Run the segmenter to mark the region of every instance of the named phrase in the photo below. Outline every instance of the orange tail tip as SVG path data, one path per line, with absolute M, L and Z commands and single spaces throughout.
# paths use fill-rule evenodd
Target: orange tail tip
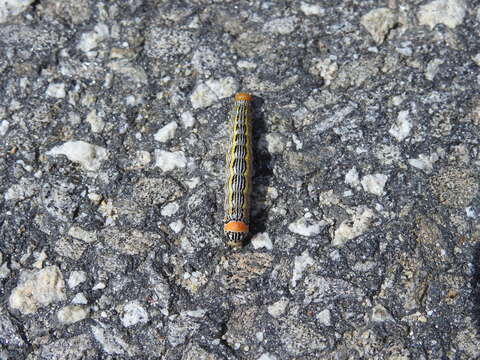
M 252 96 L 250 94 L 246 93 L 237 93 L 235 96 L 235 101 L 250 101 L 252 100 Z
M 231 221 L 224 225 L 224 231 L 237 232 L 245 233 L 249 231 L 249 226 L 246 224 L 242 222 L 236 221 Z

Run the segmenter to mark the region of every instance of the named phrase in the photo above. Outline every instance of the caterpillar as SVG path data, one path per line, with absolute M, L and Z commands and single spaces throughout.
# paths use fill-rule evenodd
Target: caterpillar
M 224 208 L 225 212 L 224 223 L 224 231 L 227 241 L 227 245 L 234 247 L 241 246 L 249 231 L 249 214 L 252 168 L 252 149 L 251 112 L 250 105 L 253 97 L 247 93 L 237 93 L 234 98 L 233 106 L 229 118 L 229 140 L 226 155 L 226 166 L 227 172 L 225 188 L 225 199 Z

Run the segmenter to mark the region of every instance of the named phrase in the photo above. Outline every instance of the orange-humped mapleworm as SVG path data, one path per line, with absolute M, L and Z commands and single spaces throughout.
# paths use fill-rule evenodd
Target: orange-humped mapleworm
M 234 98 L 233 107 L 230 114 L 229 123 L 229 141 L 226 156 L 226 161 L 227 177 L 225 187 L 225 200 L 224 207 L 225 211 L 224 226 L 224 230 L 228 246 L 237 247 L 241 246 L 249 231 L 249 215 L 251 184 L 252 170 L 252 121 L 250 105 L 253 97 L 247 93 L 237 93 Z

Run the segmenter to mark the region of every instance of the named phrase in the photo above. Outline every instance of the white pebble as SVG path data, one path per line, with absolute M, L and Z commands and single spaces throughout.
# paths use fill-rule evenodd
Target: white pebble
M 204 83 L 199 84 L 194 90 L 190 98 L 193 108 L 202 108 L 207 107 L 218 101 L 220 99 L 228 97 L 233 95 L 237 91 L 238 87 L 238 82 L 234 78 L 230 77 L 226 77 L 218 80 L 212 79 L 208 80 Z
M 400 111 L 398 115 L 397 120 L 392 126 L 389 131 L 390 135 L 392 135 L 397 141 L 401 142 L 407 137 L 408 137 L 412 128 L 412 123 L 409 111 L 405 110 L 406 111 Z
M 318 221 L 305 218 L 307 217 L 302 217 L 289 224 L 288 229 L 292 232 L 303 236 L 310 237 L 314 236 L 319 234 L 328 223 L 324 221 Z
M 0 2 L 0 24 L 6 22 L 10 20 L 24 11 L 35 1 L 33 0 L 4 0 Z
M 138 301 L 131 301 L 124 306 L 124 313 L 121 321 L 124 327 L 129 327 L 135 325 L 139 323 L 144 323 L 148 322 L 148 314 L 146 310 L 142 307 Z
M 69 288 L 73 288 L 77 286 L 83 282 L 86 281 L 87 277 L 85 272 L 83 271 L 72 271 L 72 273 L 71 273 L 67 283 L 68 283 Z
M 275 33 L 284 35 L 292 33 L 295 29 L 296 27 L 297 19 L 294 17 L 284 17 L 286 18 L 281 18 L 272 20 L 268 22 L 264 25 L 264 31 L 272 33 Z
M 303 143 L 298 137 L 296 134 L 293 134 L 292 137 L 293 142 L 295 143 L 296 149 L 297 150 L 301 150 L 303 147 Z
M 154 135 L 154 139 L 157 141 L 164 143 L 174 138 L 178 126 L 176 122 L 172 121 L 157 131 L 158 132 Z
M 308 250 L 305 250 L 300 256 L 296 256 L 294 262 L 294 267 L 291 281 L 292 287 L 296 286 L 298 279 L 299 281 L 302 277 L 303 273 L 307 267 L 312 265 L 314 264 L 314 260 L 310 256 Z
M 435 0 L 420 7 L 418 13 L 418 20 L 420 25 L 427 25 L 432 28 L 439 24 L 443 24 L 450 28 L 454 28 L 462 23 L 468 9 L 467 4 L 464 0 Z
M 320 324 L 327 326 L 330 326 L 331 324 L 331 317 L 330 310 L 328 309 L 324 309 L 316 315 L 316 319 L 318 320 Z
M 262 342 L 264 339 L 264 333 L 260 331 L 258 332 L 256 332 L 255 336 L 258 342 Z
M 0 124 L 0 136 L 5 136 L 9 128 L 10 124 L 7 120 L 3 120 Z
M 182 113 L 181 118 L 182 123 L 185 128 L 189 128 L 194 126 L 195 122 L 195 119 L 191 112 L 187 111 L 187 112 Z
M 466 208 L 465 209 L 465 210 L 467 217 L 474 218 L 476 217 L 476 213 L 474 208 L 470 206 Z
M 198 309 L 194 310 L 189 310 L 182 312 L 181 311 L 181 315 L 185 315 L 191 317 L 198 318 L 202 318 L 207 312 L 207 310 L 205 309 Z
M 391 321 L 394 319 L 385 307 L 379 304 L 378 304 L 373 307 L 371 316 L 371 320 L 374 322 L 380 322 Z
M 184 222 L 183 224 L 182 220 L 178 220 L 169 224 L 169 227 L 176 233 L 177 233 L 181 232 L 184 227 Z
M 97 133 L 101 132 L 104 128 L 105 124 L 102 117 L 98 115 L 95 109 L 94 109 L 87 115 L 86 120 L 86 122 L 90 125 L 92 132 Z
M 99 170 L 103 161 L 107 159 L 107 151 L 105 148 L 87 143 L 83 141 L 69 141 L 61 145 L 55 147 L 46 153 L 46 155 L 56 156 L 57 155 L 65 155 L 70 161 L 78 163 L 87 171 L 95 171 Z
M 66 94 L 65 88 L 65 84 L 63 83 L 50 83 L 48 87 L 46 93 L 48 96 L 56 98 L 64 98 Z
M 257 66 L 258 65 L 253 62 L 245 61 L 246 60 L 241 60 L 237 62 L 237 66 L 242 69 L 248 70 L 252 70 L 256 68 Z
M 305 15 L 309 16 L 313 15 L 320 16 L 324 14 L 326 12 L 325 11 L 322 7 L 317 4 L 310 4 L 303 2 L 300 5 L 300 9 Z
M 195 177 L 186 181 L 185 182 L 189 189 L 193 189 L 200 184 L 200 179 L 199 177 Z
M 358 172 L 354 166 L 353 168 L 348 171 L 345 176 L 345 183 L 353 187 L 356 187 L 360 185 L 359 176 Z
M 90 57 L 95 55 L 95 53 L 91 51 L 98 47 L 99 43 L 108 37 L 109 33 L 109 30 L 107 25 L 100 23 L 95 26 L 94 31 L 84 33 L 81 37 L 80 41 L 78 45 L 78 48 L 86 53 Z
M 391 101 L 394 106 L 398 106 L 401 105 L 404 100 L 404 97 L 400 95 L 396 96 L 393 96 L 391 99 Z
M 71 324 L 80 321 L 84 319 L 88 316 L 89 312 L 88 310 L 81 306 L 77 305 L 69 305 L 65 307 L 58 311 L 57 316 L 58 319 L 61 323 L 66 324 Z
M 412 166 L 421 170 L 425 171 L 426 173 L 430 173 L 433 169 L 433 164 L 438 160 L 438 156 L 435 152 L 435 154 L 431 155 L 420 154 L 418 158 L 414 159 L 408 159 L 408 163 Z
M 104 282 L 100 282 L 96 284 L 92 289 L 93 290 L 100 290 L 106 288 L 106 284 Z
M 47 259 L 47 255 L 43 249 L 41 252 L 34 252 L 35 261 L 36 262 L 32 263 L 32 267 L 39 269 L 41 269 L 43 266 L 43 262 Z
M 72 303 L 75 304 L 86 304 L 89 302 L 83 293 L 77 293 L 72 300 Z
M 271 316 L 276 318 L 282 315 L 285 311 L 288 304 L 288 300 L 286 299 L 282 299 L 268 306 L 267 309 L 268 312 Z
M 347 241 L 355 238 L 361 235 L 370 228 L 371 225 L 375 216 L 372 210 L 367 208 L 361 207 L 356 210 L 356 212 L 352 218 L 346 220 L 341 223 L 334 233 L 334 237 L 332 243 L 333 246 L 343 246 Z
M 183 151 L 171 152 L 157 149 L 155 152 L 155 166 L 160 167 L 163 171 L 168 172 L 173 170 L 177 168 L 185 168 L 187 164 L 187 160 Z
M 69 229 L 68 234 L 68 235 L 80 240 L 82 240 L 88 243 L 91 243 L 97 240 L 97 233 L 94 231 L 87 231 L 79 227 L 74 226 Z
M 397 47 L 395 50 L 400 54 L 406 57 L 411 57 L 413 54 L 413 50 L 412 48 L 407 46 L 402 46 L 404 47 Z
M 361 181 L 361 184 L 364 190 L 364 191 L 380 196 L 384 194 L 384 187 L 389 177 L 383 174 L 376 173 L 378 174 L 372 174 L 364 176 Z
M 398 20 L 396 14 L 391 10 L 387 8 L 378 8 L 372 10 L 366 14 L 361 18 L 361 23 L 370 34 L 374 40 L 377 44 L 381 44 L 390 31 L 396 24 Z
M 272 242 L 268 234 L 269 233 L 258 233 L 252 237 L 251 242 L 253 246 L 255 249 L 264 248 L 268 250 L 272 250 L 273 247 Z
M 285 141 L 284 137 L 277 133 L 268 133 L 265 138 L 267 143 L 267 148 L 269 153 L 274 154 L 282 153 L 284 151 L 285 145 Z
M 9 298 L 9 304 L 12 309 L 17 309 L 23 314 L 31 314 L 37 311 L 38 308 L 47 306 L 54 302 L 63 301 L 66 299 L 63 276 L 57 266 L 48 266 L 41 270 L 29 272 L 23 272 L 17 285 L 12 291 Z
M 440 65 L 443 64 L 444 61 L 441 59 L 432 59 L 428 64 L 425 71 L 425 76 L 427 80 L 433 81 L 435 77 L 439 70 Z
M 480 53 L 476 54 L 472 59 L 478 67 L 479 65 L 480 67 Z M 480 10 L 480 8 L 478 9 Z M 480 11 L 478 12 L 480 13 Z
M 179 209 L 179 204 L 176 202 L 171 202 L 164 206 L 161 211 L 161 215 L 167 217 L 174 215 Z

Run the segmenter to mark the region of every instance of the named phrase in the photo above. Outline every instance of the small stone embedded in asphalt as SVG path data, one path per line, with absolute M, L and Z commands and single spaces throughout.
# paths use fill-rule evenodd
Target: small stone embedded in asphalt
M 342 222 L 335 231 L 332 243 L 332 245 L 337 246 L 343 246 L 346 241 L 354 239 L 361 235 L 371 227 L 372 222 L 375 217 L 374 212 L 368 208 L 360 207 L 356 211 L 352 218 Z
M 192 105 L 194 109 L 199 108 L 204 108 L 209 106 L 221 99 L 231 96 L 236 92 L 238 88 L 238 84 L 236 80 L 230 76 L 226 78 L 218 79 L 210 79 L 205 82 L 198 85 L 194 90 L 190 98 Z
M 84 304 L 82 305 L 88 304 L 88 300 L 83 293 L 78 293 L 73 297 L 72 302 L 74 304 Z
M 14 17 L 20 14 L 28 8 L 35 0 L 5 0 L 0 3 L 0 24 L 5 23 L 8 21 L 12 21 Z
M 172 121 L 157 131 L 158 132 L 154 135 L 154 139 L 157 141 L 164 143 L 174 138 L 176 130 L 178 126 L 176 122 Z
M 179 210 L 179 206 L 177 202 L 172 202 L 167 204 L 162 208 L 161 213 L 162 216 L 169 217 L 175 214 Z
M 87 243 L 91 243 L 96 241 L 97 240 L 97 236 L 96 232 L 92 231 L 88 231 L 74 226 L 75 227 L 71 227 L 68 231 L 68 235 L 69 235 L 77 239 L 82 240 Z
M 264 30 L 268 32 L 280 34 L 289 34 L 294 31 L 296 26 L 297 20 L 295 17 L 286 17 L 288 18 L 284 18 L 274 19 L 268 22 L 264 25 Z
M 410 159 L 408 159 L 408 163 L 412 166 L 416 168 L 424 171 L 428 173 L 432 172 L 433 168 L 433 164 L 438 160 L 438 156 L 435 154 L 430 155 L 430 156 L 423 154 L 419 154 L 418 158 Z
M 73 288 L 84 282 L 87 278 L 87 274 L 83 271 L 73 271 L 70 275 L 67 283 L 68 283 L 69 288 Z
M 46 92 L 48 96 L 56 98 L 64 98 L 66 94 L 65 89 L 65 84 L 61 83 L 53 83 L 49 85 Z
M 93 31 L 83 33 L 78 44 L 78 48 L 84 52 L 85 52 L 88 57 L 93 57 L 98 54 L 92 50 L 97 49 L 100 43 L 106 39 L 109 34 L 109 30 L 107 24 L 100 23 L 95 26 Z
M 255 235 L 254 235 L 251 240 L 252 245 L 255 249 L 264 248 L 268 250 L 272 250 L 273 249 L 273 245 L 268 233 L 260 233 Z
M 181 116 L 181 120 L 184 127 L 187 128 L 193 127 L 195 124 L 195 119 L 191 112 L 188 111 L 188 112 L 183 113 Z
M 9 128 L 10 124 L 7 120 L 2 120 L 0 123 L 0 136 L 4 136 L 6 135 Z
M 165 172 L 173 171 L 174 169 L 181 168 L 185 168 L 187 164 L 187 159 L 183 151 L 172 152 L 161 150 L 155 150 L 155 165 Z
M 391 10 L 387 8 L 379 8 L 370 11 L 361 18 L 361 23 L 371 35 L 376 43 L 381 44 L 385 39 L 389 32 L 397 23 L 397 15 Z
M 420 25 L 427 25 L 432 28 L 438 24 L 443 24 L 450 28 L 454 28 L 462 23 L 467 11 L 467 2 L 464 0 L 434 0 L 421 6 L 420 7 L 417 15 Z
M 92 132 L 97 133 L 101 133 L 105 126 L 105 121 L 104 121 L 102 116 L 94 109 L 87 115 L 86 120 L 86 122 L 89 123 Z
M 291 282 L 292 287 L 295 287 L 298 281 L 301 279 L 306 268 L 314 264 L 314 259 L 312 258 L 307 250 L 305 250 L 300 256 L 296 256 L 294 261 L 294 265 L 292 277 Z
M 65 155 L 70 161 L 78 163 L 86 170 L 91 171 L 97 171 L 101 166 L 103 161 L 107 159 L 108 154 L 105 148 L 82 141 L 70 141 L 61 145 L 54 147 L 45 154 L 52 156 Z
M 408 137 L 412 128 L 412 122 L 410 116 L 409 111 L 400 111 L 398 115 L 397 120 L 392 126 L 389 131 L 390 135 L 392 135 L 397 141 L 401 142 L 407 137 Z
M 320 5 L 316 4 L 312 4 L 305 2 L 301 2 L 300 7 L 301 10 L 305 15 L 309 16 L 314 15 L 319 16 L 324 15 L 325 11 Z
M 271 316 L 276 317 L 280 317 L 285 311 L 288 304 L 288 300 L 284 299 L 282 299 L 268 306 L 268 312 Z
M 288 229 L 292 232 L 303 236 L 310 237 L 320 234 L 320 233 L 328 224 L 327 222 L 322 220 L 320 221 L 303 217 L 302 217 L 289 224 Z
M 36 312 L 38 308 L 47 306 L 55 302 L 61 301 L 66 299 L 65 290 L 65 286 L 62 274 L 57 266 L 48 266 L 41 270 L 32 272 L 26 271 L 22 273 L 16 288 L 14 288 L 9 297 L 9 304 L 12 309 L 18 310 L 24 314 L 31 314 Z
M 364 191 L 380 196 L 384 194 L 384 188 L 386 183 L 388 179 L 388 176 L 384 174 L 370 174 L 364 176 L 361 181 L 361 184 L 364 190 Z
M 148 321 L 149 317 L 147 312 L 141 305 L 138 301 L 133 301 L 126 304 L 123 309 L 123 315 L 121 319 L 123 326 L 128 327 L 135 325 L 139 323 L 145 323 Z
M 324 309 L 316 315 L 316 318 L 322 325 L 329 326 L 331 325 L 331 314 L 329 309 Z
M 60 323 L 69 325 L 82 320 L 87 317 L 89 312 L 88 309 L 78 305 L 70 305 L 58 310 L 57 317 Z

